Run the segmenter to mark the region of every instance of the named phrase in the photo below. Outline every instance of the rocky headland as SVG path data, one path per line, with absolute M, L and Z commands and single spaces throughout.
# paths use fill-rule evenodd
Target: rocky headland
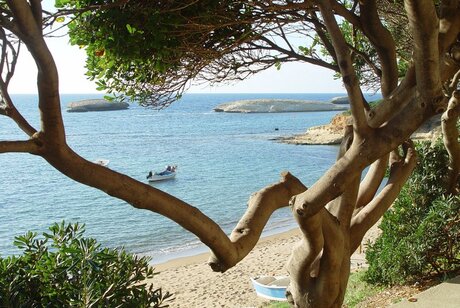
M 242 100 L 221 104 L 214 108 L 214 111 L 218 112 L 241 113 L 260 113 L 283 112 L 301 112 L 324 111 L 333 111 L 348 110 L 348 106 L 340 105 L 326 102 L 288 99 L 255 99 L 253 100 Z
M 87 99 L 89 100 L 84 100 L 70 103 L 67 107 L 67 112 L 83 112 L 98 111 L 102 111 L 119 110 L 128 109 L 129 104 L 124 102 L 114 102 L 103 99 Z
M 275 138 L 278 141 L 293 144 L 329 145 L 336 144 L 340 144 L 345 126 L 351 124 L 351 115 L 341 113 L 336 115 L 329 124 L 309 128 L 305 133 L 291 136 Z M 433 140 L 440 136 L 441 132 L 441 123 L 440 114 L 432 118 L 419 128 L 412 136 L 412 140 Z

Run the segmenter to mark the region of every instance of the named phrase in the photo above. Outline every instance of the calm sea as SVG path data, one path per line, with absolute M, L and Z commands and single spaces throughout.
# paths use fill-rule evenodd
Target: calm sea
M 195 206 L 216 221 L 229 233 L 244 212 L 250 194 L 278 180 L 282 170 L 289 170 L 307 185 L 314 183 L 335 160 L 337 148 L 333 146 L 297 146 L 273 142 L 271 138 L 303 132 L 309 127 L 328 123 L 337 112 L 249 114 L 215 113 L 212 108 L 221 103 L 242 99 L 265 98 L 284 98 L 328 101 L 339 94 L 188 94 L 166 110 L 158 111 L 133 105 L 128 110 L 118 111 L 79 113 L 63 113 L 69 144 L 81 155 L 89 160 L 104 158 L 110 160 L 109 167 L 144 182 L 149 170 L 160 170 L 167 164 L 178 164 L 177 179 L 153 184 L 158 188 L 178 197 Z M 12 244 L 14 237 L 30 230 L 40 233 L 53 223 L 62 221 L 86 223 L 86 235 L 97 238 L 103 245 L 113 247 L 123 246 L 131 252 L 152 256 L 155 263 L 181 256 L 189 255 L 206 250 L 195 237 L 173 222 L 154 213 L 133 208 L 124 201 L 112 198 L 102 192 L 70 180 L 48 165 L 43 159 L 27 154 L 0 154 L 2 192 L 0 199 L 0 254 L 4 257 L 18 252 Z M 35 127 L 39 127 L 36 95 L 14 95 L 14 99 L 19 109 Z M 265 229 L 265 235 L 281 232 L 296 226 L 287 208 L 277 211 Z M 7 117 L 0 117 L 0 140 L 26 139 L 24 135 Z M 61 95 L 63 108 L 70 102 L 97 97 L 97 95 Z

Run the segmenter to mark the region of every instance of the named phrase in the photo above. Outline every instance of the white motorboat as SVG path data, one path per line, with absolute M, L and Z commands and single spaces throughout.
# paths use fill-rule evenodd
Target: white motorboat
M 94 160 L 93 163 L 106 167 L 109 163 L 110 161 L 107 159 L 97 158 L 99 159 Z
M 175 178 L 176 174 L 177 166 L 173 165 L 168 165 L 165 169 L 164 171 L 158 172 L 153 172 L 152 174 L 151 170 L 147 176 L 147 180 L 150 182 L 153 182 L 167 180 Z

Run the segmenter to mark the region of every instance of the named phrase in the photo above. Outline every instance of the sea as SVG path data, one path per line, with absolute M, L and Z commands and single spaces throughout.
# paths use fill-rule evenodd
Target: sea
M 328 123 L 337 112 L 256 113 L 248 114 L 214 112 L 213 108 L 222 103 L 245 99 L 286 99 L 328 101 L 344 93 L 273 94 L 187 94 L 166 109 L 156 110 L 133 104 L 126 110 L 98 112 L 72 113 L 64 111 L 70 102 L 104 96 L 92 94 L 63 94 L 61 98 L 65 128 L 69 145 L 82 156 L 91 161 L 102 158 L 110 161 L 108 167 L 145 183 L 148 171 L 162 171 L 166 165 L 178 165 L 176 179 L 150 184 L 191 204 L 217 222 L 228 235 L 246 210 L 249 195 L 279 180 L 281 171 L 289 171 L 310 186 L 335 162 L 338 146 L 322 145 L 294 145 L 277 142 L 275 138 L 304 132 L 307 128 Z M 127 251 L 152 258 L 154 264 L 207 251 L 206 247 L 193 235 L 172 221 L 150 211 L 135 209 L 124 201 L 109 196 L 103 192 L 76 182 L 64 176 L 41 158 L 30 154 L 9 153 L 0 155 L 0 182 L 2 186 L 0 197 L 0 257 L 21 253 L 13 244 L 14 238 L 30 230 L 42 234 L 55 222 L 81 223 L 86 225 L 86 236 L 94 237 L 105 247 L 124 247 Z M 15 105 L 35 128 L 40 126 L 37 95 L 12 95 Z M 297 227 L 288 207 L 276 211 L 264 230 L 263 236 L 279 233 Z M 26 140 L 25 134 L 8 117 L 0 117 L 0 140 Z

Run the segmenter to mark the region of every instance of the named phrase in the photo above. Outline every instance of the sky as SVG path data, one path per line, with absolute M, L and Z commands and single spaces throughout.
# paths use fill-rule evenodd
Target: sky
M 280 70 L 273 68 L 257 74 L 243 81 L 224 84 L 212 87 L 208 85 L 192 85 L 186 93 L 343 93 L 345 90 L 340 80 L 334 80 L 332 71 L 305 63 L 288 63 L 282 65 Z M 95 83 L 88 80 L 85 75 L 85 52 L 77 46 L 69 46 L 67 37 L 47 39 L 47 42 L 58 68 L 60 84 L 60 93 L 98 93 Z M 37 93 L 36 84 L 36 65 L 26 48 L 22 48 L 15 74 L 10 84 L 9 91 L 14 94 L 25 93 Z M 45 0 L 45 7 L 50 6 L 53 1 Z

